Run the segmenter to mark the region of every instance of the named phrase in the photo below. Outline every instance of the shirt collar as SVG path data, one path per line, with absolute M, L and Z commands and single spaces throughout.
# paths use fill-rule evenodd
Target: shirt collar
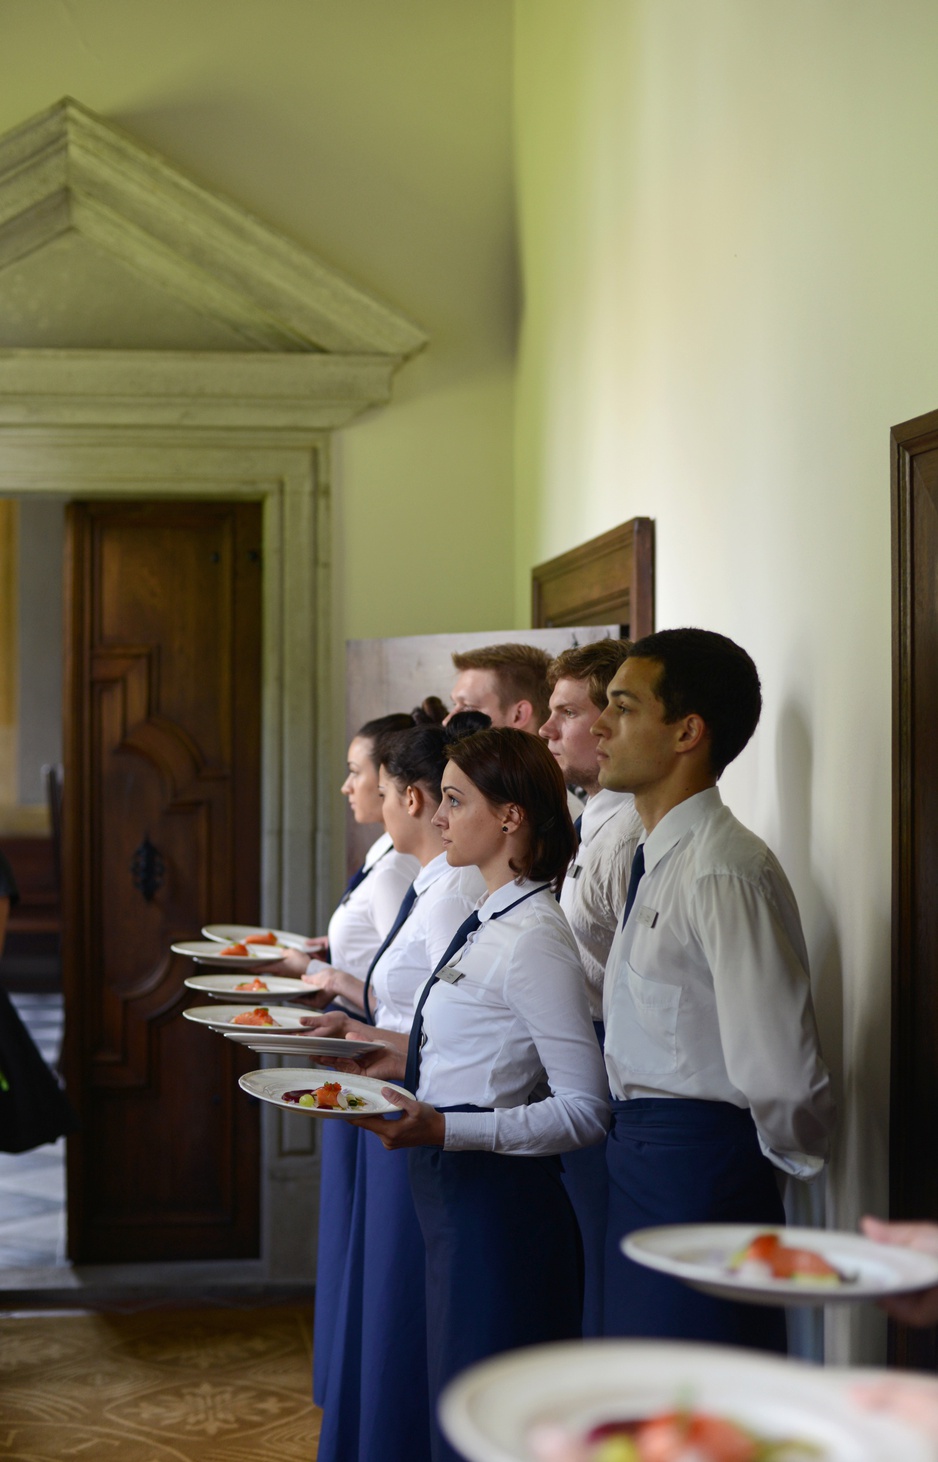
M 421 869 L 414 882 L 416 893 L 420 895 L 443 875 L 450 866 L 447 861 L 446 853 L 442 852 Z
M 383 832 L 369 848 L 363 861 L 365 868 L 370 869 L 379 858 L 389 851 L 393 846 L 390 836 L 387 832 Z
M 598 832 L 629 800 L 630 794 L 617 792 L 603 788 L 588 799 L 583 813 L 580 834 L 581 845 L 586 846 Z
M 645 874 L 651 872 L 664 856 L 672 850 L 695 825 L 723 805 L 718 788 L 714 785 L 680 802 L 663 817 L 648 836 L 644 844 Z
M 478 910 L 480 921 L 484 923 L 524 897 L 543 886 L 543 883 L 525 879 L 520 881 L 511 880 L 492 893 L 487 895 Z

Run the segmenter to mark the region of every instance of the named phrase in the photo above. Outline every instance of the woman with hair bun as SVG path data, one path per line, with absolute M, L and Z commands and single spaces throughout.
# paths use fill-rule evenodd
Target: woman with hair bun
M 361 1139 L 356 1158 L 354 1198 L 339 1294 L 339 1317 L 333 1333 L 318 1458 L 328 1462 L 430 1462 L 430 1441 L 424 1297 L 424 1251 L 409 1184 L 406 1154 L 386 1151 L 377 1143 Z M 335 1013 L 312 1019 L 316 1034 L 377 1038 L 396 1046 L 403 1060 L 413 1019 L 415 996 L 448 947 L 455 932 L 483 895 L 485 886 L 475 867 L 450 867 L 434 820 L 441 800 L 441 775 L 456 741 L 489 721 L 479 713 L 464 713 L 445 726 L 424 723 L 382 738 L 379 783 L 385 825 L 396 849 L 418 860 L 419 872 L 403 900 L 395 924 L 367 973 L 362 1002 L 368 1025 Z M 329 1193 L 323 1189 L 324 1212 L 328 1212 Z
M 576 844 L 561 772 L 543 741 L 511 728 L 476 732 L 451 748 L 442 779 L 443 799 L 435 819 L 452 868 L 477 867 L 488 891 L 480 907 L 461 926 L 418 998 L 405 1066 L 396 1052 L 341 1065 L 403 1080 L 416 1099 L 385 1090 L 402 1115 L 398 1120 L 358 1119 L 391 1151 L 408 1147 L 411 1189 L 426 1248 L 426 1292 L 433 1462 L 457 1462 L 434 1417 L 438 1394 L 457 1371 L 487 1356 L 524 1345 L 578 1337 L 581 1329 L 582 1253 L 576 1220 L 562 1183 L 559 1153 L 601 1142 L 610 1119 L 605 1071 L 592 1027 L 577 948 L 556 896 Z

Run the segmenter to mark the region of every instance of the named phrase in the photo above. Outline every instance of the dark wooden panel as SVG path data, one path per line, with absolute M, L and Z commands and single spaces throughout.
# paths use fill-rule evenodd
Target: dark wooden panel
M 935 891 L 938 886 L 938 759 L 935 754 L 935 729 L 938 724 L 938 411 L 895 428 L 892 434 L 893 676 L 893 848 L 892 1039 L 890 1151 L 890 1211 L 893 1218 L 938 1220 L 938 1011 L 938 920 L 935 916 Z M 937 1332 L 891 1327 L 890 1357 L 900 1364 L 934 1370 L 938 1364 Z
M 636 639 L 652 631 L 654 624 L 654 524 L 650 518 L 636 518 L 532 570 L 532 621 L 534 628 L 617 623 L 625 634 Z
M 171 942 L 196 936 L 206 921 L 258 920 L 260 878 L 260 506 L 255 504 L 73 504 L 68 511 L 69 550 L 64 838 L 66 925 L 64 957 L 68 1026 L 65 1075 L 84 1124 L 68 1154 L 70 1257 L 84 1262 L 252 1257 L 259 1248 L 259 1127 L 256 1108 L 237 1088 L 237 1076 L 257 1059 L 180 1018 L 192 998 L 182 985 L 193 966 L 169 953 Z M 133 883 L 130 864 L 146 839 L 158 851 L 163 881 L 150 899 Z

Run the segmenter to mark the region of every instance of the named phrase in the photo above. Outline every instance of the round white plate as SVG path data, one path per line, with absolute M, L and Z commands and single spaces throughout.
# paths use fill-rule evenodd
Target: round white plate
M 445 1389 L 439 1404 L 440 1423 L 451 1444 L 470 1462 L 532 1462 L 530 1435 L 534 1426 L 560 1426 L 580 1438 L 601 1422 L 648 1417 L 682 1407 L 724 1416 L 768 1440 L 795 1438 L 816 1448 L 811 1462 L 934 1462 L 930 1444 L 920 1435 L 879 1414 L 863 1411 L 850 1396 L 851 1374 L 722 1347 L 642 1340 L 601 1340 L 545 1345 L 507 1353 L 467 1369 Z
M 622 1251 L 633 1261 L 680 1279 L 705 1292 L 733 1300 L 787 1306 L 868 1300 L 938 1285 L 938 1259 L 903 1247 L 876 1244 L 859 1234 L 810 1228 L 787 1228 L 777 1230 L 783 1243 L 791 1247 L 813 1249 L 848 1278 L 836 1285 L 797 1280 L 777 1280 L 732 1273 L 728 1267 L 733 1257 L 761 1233 L 776 1231 L 763 1225 L 669 1225 L 635 1231 L 621 1241 Z
M 240 1036 L 245 1034 L 254 1039 L 263 1034 L 283 1032 L 293 1032 L 301 1028 L 303 1016 L 288 1006 L 266 1005 L 263 996 L 251 995 L 255 1008 L 268 1008 L 275 1025 L 269 1027 L 249 1026 L 234 1022 L 234 1017 L 244 1012 L 246 1002 L 228 1005 L 191 1006 L 182 1011 L 184 1018 L 207 1025 L 212 1030 L 226 1033 L 230 1031 Z
M 277 929 L 272 929 L 268 926 L 253 926 L 238 924 L 214 924 L 203 927 L 201 932 L 206 940 L 222 944 L 241 942 L 248 936 L 274 933 L 279 945 L 285 948 L 306 951 L 307 939 L 303 936 Z
M 326 1082 L 337 1079 L 336 1073 L 328 1070 L 304 1067 L 258 1070 L 239 1077 L 239 1085 L 250 1094 L 285 1109 L 317 1117 L 337 1117 L 341 1118 L 369 1116 L 400 1110 L 381 1095 L 382 1088 L 388 1087 L 411 1095 L 395 1083 L 358 1076 L 341 1076 L 343 1090 L 366 1099 L 367 1106 L 353 1112 L 321 1110 L 317 1108 L 306 1108 L 282 1101 L 282 1092 L 294 1090 L 312 1090 Z
M 250 1002 L 257 1006 L 306 997 L 310 994 L 309 988 L 296 979 L 269 974 L 262 969 L 256 972 L 267 988 L 262 991 L 239 991 L 235 987 L 251 977 L 246 973 L 220 975 L 200 974 L 186 979 L 184 983 L 187 988 L 230 1002 Z
M 218 952 L 223 946 L 216 941 L 184 941 L 171 945 L 172 952 L 191 958 L 198 964 L 216 968 L 239 969 L 251 967 L 258 971 L 264 968 L 269 968 L 282 960 L 288 951 L 282 948 L 266 947 L 263 954 L 250 954 L 246 956 L 224 955 Z
M 384 1048 L 384 1042 L 371 1042 L 334 1037 L 302 1036 L 288 1032 L 278 1033 L 271 1028 L 247 1028 L 240 1026 L 235 1029 L 226 1029 L 224 1033 L 239 1044 L 246 1044 L 250 1050 L 264 1054 L 295 1055 L 307 1055 L 311 1057 L 352 1058 L 376 1048 Z

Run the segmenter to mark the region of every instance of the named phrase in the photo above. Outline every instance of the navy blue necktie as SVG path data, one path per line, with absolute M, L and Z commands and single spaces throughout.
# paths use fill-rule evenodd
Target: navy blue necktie
M 575 820 L 573 825 L 575 831 L 577 847 L 579 847 L 581 840 L 581 834 L 583 818 L 582 812 Z
M 473 911 L 459 927 L 442 958 L 426 983 L 416 1008 L 409 1039 L 404 1084 L 406 1089 L 415 1094 L 419 1078 L 420 1050 L 423 1025 L 423 1007 L 432 988 L 438 981 L 438 973 L 465 944 L 472 933 L 480 927 L 481 921 L 478 911 Z
M 644 843 L 640 843 L 636 849 L 632 862 L 625 909 L 622 921 L 622 927 L 624 928 L 635 900 L 638 887 L 645 870 L 644 855 Z
M 375 1025 L 374 1016 L 371 1011 L 369 997 L 373 973 L 378 962 L 393 942 L 409 915 L 418 896 L 414 883 L 412 883 L 405 894 L 391 929 L 371 962 L 365 978 L 363 992 L 363 1004 L 365 1020 L 370 1024 Z
M 463 947 L 472 933 L 480 927 L 482 922 L 478 911 L 474 911 L 460 926 L 443 956 L 424 988 L 416 1008 L 409 1040 L 404 1082 L 406 1089 L 416 1095 L 419 1076 L 423 1025 L 423 1008 L 432 989 L 438 981 L 438 974 Z M 498 919 L 528 899 L 550 887 L 546 884 L 532 890 L 503 909 L 491 915 L 491 920 Z
M 368 875 L 370 869 L 363 863 L 361 867 L 351 876 L 340 900 L 340 904 L 346 903 L 352 893 Z

